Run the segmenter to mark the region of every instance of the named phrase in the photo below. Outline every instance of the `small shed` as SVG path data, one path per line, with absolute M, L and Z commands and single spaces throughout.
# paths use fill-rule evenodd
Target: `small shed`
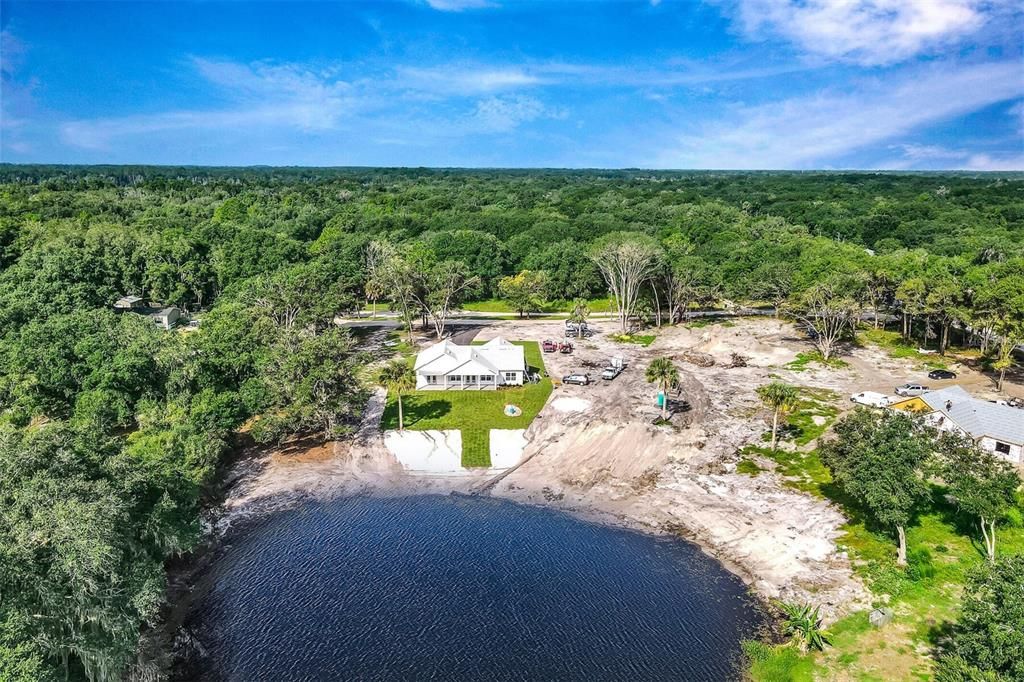
M 877 627 L 881 627 L 893 621 L 894 613 L 892 609 L 885 607 L 880 607 L 871 611 L 869 615 L 869 621 L 872 626 Z
M 142 298 L 138 296 L 129 295 L 127 296 L 123 296 L 116 301 L 113 306 L 115 310 L 138 310 L 144 307 L 144 303 Z

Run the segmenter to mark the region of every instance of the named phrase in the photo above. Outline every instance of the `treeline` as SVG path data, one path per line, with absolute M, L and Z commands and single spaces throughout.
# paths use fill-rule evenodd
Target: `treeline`
M 139 640 L 161 617 L 165 560 L 190 549 L 199 537 L 198 513 L 240 431 L 262 442 L 303 434 L 338 435 L 355 425 L 364 399 L 357 372 L 363 360 L 351 335 L 332 324 L 336 314 L 361 308 L 369 300 L 388 301 L 409 319 L 426 318 L 441 333 L 446 315 L 462 301 L 502 297 L 530 307 L 535 299 L 572 301 L 609 294 L 608 254 L 637 246 L 646 259 L 642 276 L 633 277 L 626 325 L 645 320 L 670 322 L 690 306 L 740 300 L 777 304 L 810 320 L 837 300 L 850 315 L 873 307 L 907 320 L 906 333 L 939 346 L 950 331 L 969 326 L 995 345 L 1024 308 L 1024 179 L 1015 175 L 753 174 L 541 171 L 463 171 L 1 166 L 0 183 L 0 679 L 118 679 L 139 666 Z M 199 330 L 164 333 L 140 315 L 112 313 L 111 304 L 124 293 L 191 311 L 201 318 Z

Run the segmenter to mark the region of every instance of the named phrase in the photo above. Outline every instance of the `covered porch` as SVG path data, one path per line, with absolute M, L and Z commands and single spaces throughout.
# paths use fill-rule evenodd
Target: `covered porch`
M 496 390 L 499 385 L 499 377 L 495 374 L 475 374 L 437 375 L 427 374 L 418 377 L 417 390 Z

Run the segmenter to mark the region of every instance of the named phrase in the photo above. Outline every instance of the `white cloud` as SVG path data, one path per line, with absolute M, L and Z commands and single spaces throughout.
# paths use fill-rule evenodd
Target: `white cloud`
M 507 132 L 523 124 L 543 118 L 565 118 L 567 113 L 563 110 L 549 107 L 536 98 L 523 96 L 513 97 L 493 97 L 477 102 L 476 107 L 470 119 L 480 130 L 487 132 Z
M 62 141 L 72 145 L 88 149 L 106 150 L 115 138 L 179 130 L 209 130 L 254 128 L 278 126 L 305 131 L 322 131 L 336 128 L 344 114 L 349 113 L 357 106 L 352 86 L 328 73 L 319 73 L 294 65 L 276 65 L 267 63 L 243 64 L 194 58 L 192 62 L 197 72 L 207 81 L 217 86 L 234 104 L 219 110 L 181 110 L 142 115 L 90 119 L 64 122 L 59 128 Z
M 693 128 L 682 134 L 670 135 L 662 151 L 654 154 L 654 165 L 661 167 L 710 168 L 805 168 L 818 167 L 844 155 L 916 130 L 926 125 L 968 113 L 990 105 L 1020 97 L 1024 92 L 1019 66 L 1015 61 L 958 67 L 943 63 L 911 70 L 894 82 L 875 81 L 833 92 L 826 92 L 755 106 L 735 108 L 714 122 Z
M 482 65 L 446 65 L 437 67 L 410 67 L 400 66 L 395 69 L 396 75 L 394 86 L 422 92 L 441 95 L 471 95 L 508 90 L 544 84 L 546 80 L 519 67 L 494 67 Z
M 496 5 L 488 0 L 426 0 L 426 3 L 432 8 L 439 11 L 458 12 L 470 9 L 479 9 L 492 7 Z
M 959 149 L 950 149 L 936 145 L 904 144 L 899 145 L 894 145 L 890 148 L 897 148 L 903 151 L 903 157 L 911 161 L 963 159 L 969 157 L 969 152 Z
M 1024 154 L 1019 154 L 1011 156 L 992 156 L 988 154 L 976 154 L 969 157 L 965 167 L 970 170 L 991 171 L 1024 171 Z
M 759 39 L 766 32 L 782 36 L 810 54 L 868 65 L 881 65 L 899 62 L 933 49 L 953 44 L 962 38 L 977 31 L 1000 5 L 1010 5 L 1004 0 L 987 1 L 981 0 L 734 0 L 742 31 Z
M 357 125 L 362 129 L 389 137 L 415 130 L 419 136 L 448 139 L 473 134 L 494 134 L 509 131 L 537 119 L 565 117 L 564 111 L 547 107 L 539 98 L 505 92 L 540 84 L 542 79 L 517 68 L 458 64 L 449 68 L 400 67 L 377 78 L 368 77 L 351 82 L 340 79 L 337 68 L 316 69 L 308 66 L 265 62 L 243 63 L 194 58 L 189 62 L 204 82 L 213 85 L 230 104 L 218 109 L 186 109 L 124 116 L 65 121 L 58 128 L 62 142 L 84 149 L 103 151 L 112 149 L 120 138 L 179 131 L 191 135 L 207 132 L 247 130 L 256 134 L 273 128 L 319 134 Z M 432 114 L 425 117 L 409 107 L 425 100 L 453 101 L 461 112 L 448 117 Z
M 1010 108 L 1009 113 L 1011 116 L 1015 117 L 1017 124 L 1017 129 L 1020 136 L 1024 139 L 1024 99 Z
M 28 154 L 33 148 L 26 133 L 31 124 L 31 117 L 36 108 L 33 92 L 37 86 L 37 81 L 33 78 L 23 79 L 19 72 L 28 47 L 7 28 L 0 32 L 0 152 L 7 150 L 20 154 Z

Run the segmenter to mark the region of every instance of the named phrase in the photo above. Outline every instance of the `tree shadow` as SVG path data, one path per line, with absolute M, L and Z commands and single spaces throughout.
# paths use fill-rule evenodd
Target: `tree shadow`
M 940 520 L 953 528 L 956 534 L 967 539 L 980 558 L 987 559 L 987 551 L 980 537 L 980 531 L 977 518 L 965 513 L 958 509 L 954 503 L 948 499 L 948 490 L 940 486 L 933 486 L 929 510 L 939 516 Z
M 945 621 L 931 625 L 926 631 L 925 638 L 931 646 L 931 654 L 936 661 L 945 654 L 952 653 L 951 648 L 952 640 L 955 630 L 956 624 L 952 621 Z
M 423 421 L 439 419 L 449 414 L 453 408 L 450 400 L 440 397 L 406 396 L 403 400 L 403 408 L 404 426 L 409 427 Z M 389 403 L 382 422 L 397 429 L 398 421 L 398 411 L 396 403 Z
M 840 486 L 834 482 L 827 482 L 819 485 L 822 494 L 830 501 L 837 505 L 852 524 L 863 524 L 868 531 L 895 536 L 895 530 L 883 527 L 874 520 L 865 508 L 861 505 Z

